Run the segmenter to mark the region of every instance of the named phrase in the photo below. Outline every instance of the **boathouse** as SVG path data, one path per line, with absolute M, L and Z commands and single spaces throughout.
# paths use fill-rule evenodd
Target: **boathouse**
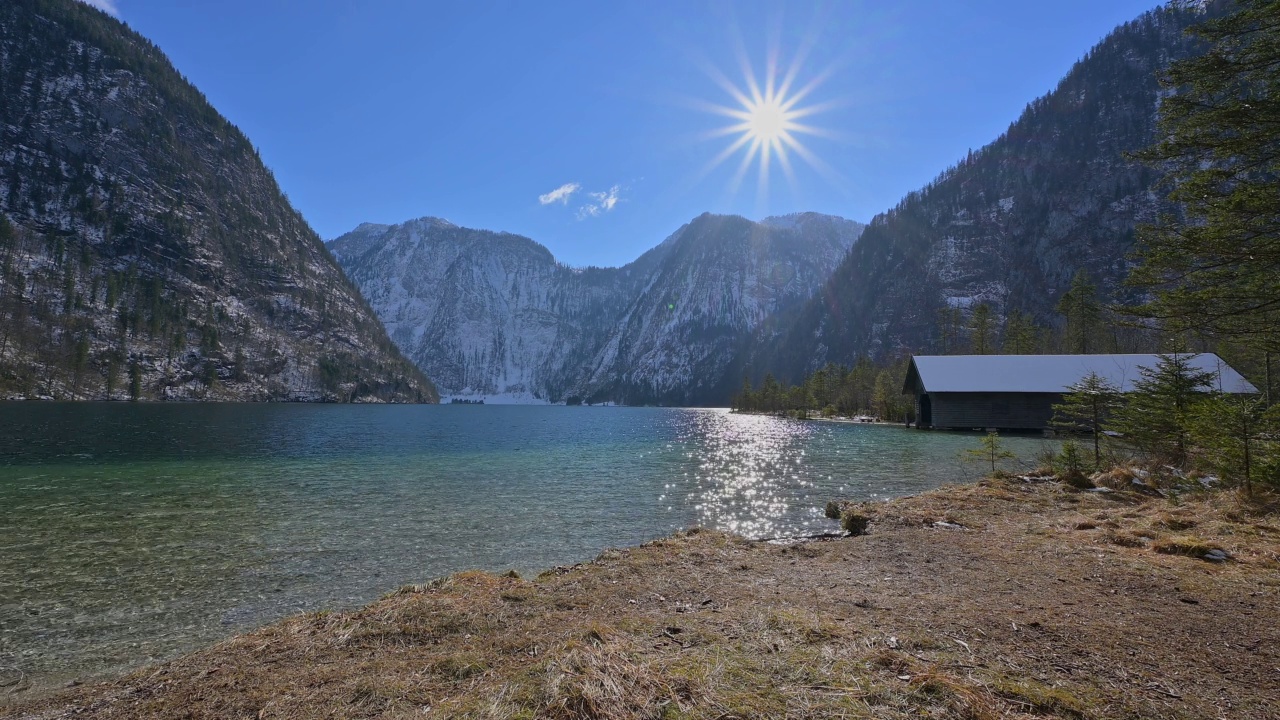
M 1048 429 L 1053 413 L 1052 406 L 1060 402 L 1070 387 L 1094 372 L 1125 392 L 1132 391 L 1141 367 L 1154 368 L 1159 361 L 1160 355 L 1138 354 L 1110 355 L 990 355 L 912 356 L 902 392 L 914 396 L 916 427 L 939 429 L 987 429 L 1032 431 Z M 1191 357 L 1190 363 L 1195 369 L 1214 373 L 1214 385 L 1204 389 L 1232 393 L 1256 394 L 1256 388 L 1213 353 L 1201 353 Z

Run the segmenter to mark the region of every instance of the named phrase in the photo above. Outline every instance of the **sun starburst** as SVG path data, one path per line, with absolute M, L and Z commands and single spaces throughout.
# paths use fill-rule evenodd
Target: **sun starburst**
M 783 75 L 779 79 L 777 53 L 770 53 L 763 82 L 759 82 L 751 65 L 744 56 L 741 61 L 745 85 L 739 86 L 714 69 L 709 71 L 712 77 L 736 102 L 736 106 L 703 105 L 712 112 L 733 119 L 734 123 L 712 132 L 711 137 L 736 136 L 708 165 L 704 172 L 710 172 L 736 154 L 742 155 L 731 189 L 736 191 L 754 163 L 758 168 L 757 182 L 759 195 L 763 198 L 768 192 L 771 164 L 776 160 L 790 184 L 794 187 L 795 179 L 791 158 L 792 153 L 825 176 L 831 170 L 800 141 L 800 135 L 821 136 L 825 132 L 800 120 L 821 111 L 826 106 L 817 104 L 802 104 L 826 76 L 816 77 L 801 88 L 794 89 L 803 54 L 796 57 Z

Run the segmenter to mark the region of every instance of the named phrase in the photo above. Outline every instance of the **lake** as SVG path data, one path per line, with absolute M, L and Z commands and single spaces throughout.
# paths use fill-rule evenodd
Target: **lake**
M 960 461 L 961 450 L 976 447 L 979 436 L 729 414 L 726 410 L 595 407 L 0 403 L 0 684 L 23 674 L 38 687 L 154 662 L 299 611 L 356 607 L 399 587 L 466 569 L 533 572 L 592 559 L 604 548 L 633 545 L 697 524 L 759 538 L 838 530 L 822 513 L 827 500 L 889 498 L 979 476 L 981 467 Z M 1047 443 L 1039 438 L 1005 438 L 1027 467 Z

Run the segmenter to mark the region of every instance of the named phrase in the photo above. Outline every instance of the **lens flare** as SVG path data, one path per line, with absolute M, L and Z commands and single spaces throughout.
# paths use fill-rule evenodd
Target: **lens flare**
M 704 104 L 704 109 L 735 120 L 733 124 L 718 129 L 709 135 L 714 138 L 730 136 L 734 138 L 706 167 L 703 174 L 710 172 L 736 154 L 743 155 L 732 183 L 732 190 L 736 191 L 754 163 L 758 167 L 757 184 L 761 199 L 768 193 L 771 164 L 776 160 L 790 184 L 794 187 L 795 179 L 791 158 L 792 153 L 824 176 L 834 175 L 833 171 L 800 141 L 800 135 L 825 136 L 829 133 L 799 120 L 823 111 L 827 105 L 803 104 L 827 75 L 820 75 L 798 89 L 795 85 L 804 53 L 797 56 L 780 78 L 776 52 L 770 54 L 766 65 L 764 82 L 759 82 L 749 60 L 741 56 L 744 84 L 740 86 L 715 69 L 709 69 L 708 74 L 735 100 L 736 106 Z

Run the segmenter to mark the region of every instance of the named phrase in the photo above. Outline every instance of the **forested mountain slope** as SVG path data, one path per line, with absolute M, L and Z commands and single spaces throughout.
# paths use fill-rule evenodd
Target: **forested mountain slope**
M 1053 92 L 1031 103 L 1007 132 L 871 222 L 863 236 L 820 291 L 799 313 L 777 317 L 763 327 L 748 365 L 757 375 L 769 370 L 792 381 L 830 361 L 849 364 L 859 353 L 882 357 L 906 352 L 942 352 L 941 310 L 989 303 L 997 320 L 1015 309 L 1026 313 L 1043 326 L 1057 322 L 1054 307 L 1078 270 L 1086 271 L 1105 299 L 1124 302 L 1137 299 L 1122 283 L 1131 269 L 1136 225 L 1152 220 L 1164 202 L 1156 184 L 1160 173 L 1126 155 L 1152 143 L 1161 90 L 1156 78 L 1174 60 L 1197 52 L 1196 44 L 1183 31 L 1209 13 L 1221 12 L 1219 2 L 1202 6 L 1158 8 L 1117 29 L 1079 61 Z
M 225 120 L 152 44 L 112 17 L 73 0 L 5 0 L 0 6 L 0 328 L 0 397 L 431 401 L 436 397 L 431 383 L 398 352 L 371 311 L 312 230 L 290 204 L 244 134 Z

